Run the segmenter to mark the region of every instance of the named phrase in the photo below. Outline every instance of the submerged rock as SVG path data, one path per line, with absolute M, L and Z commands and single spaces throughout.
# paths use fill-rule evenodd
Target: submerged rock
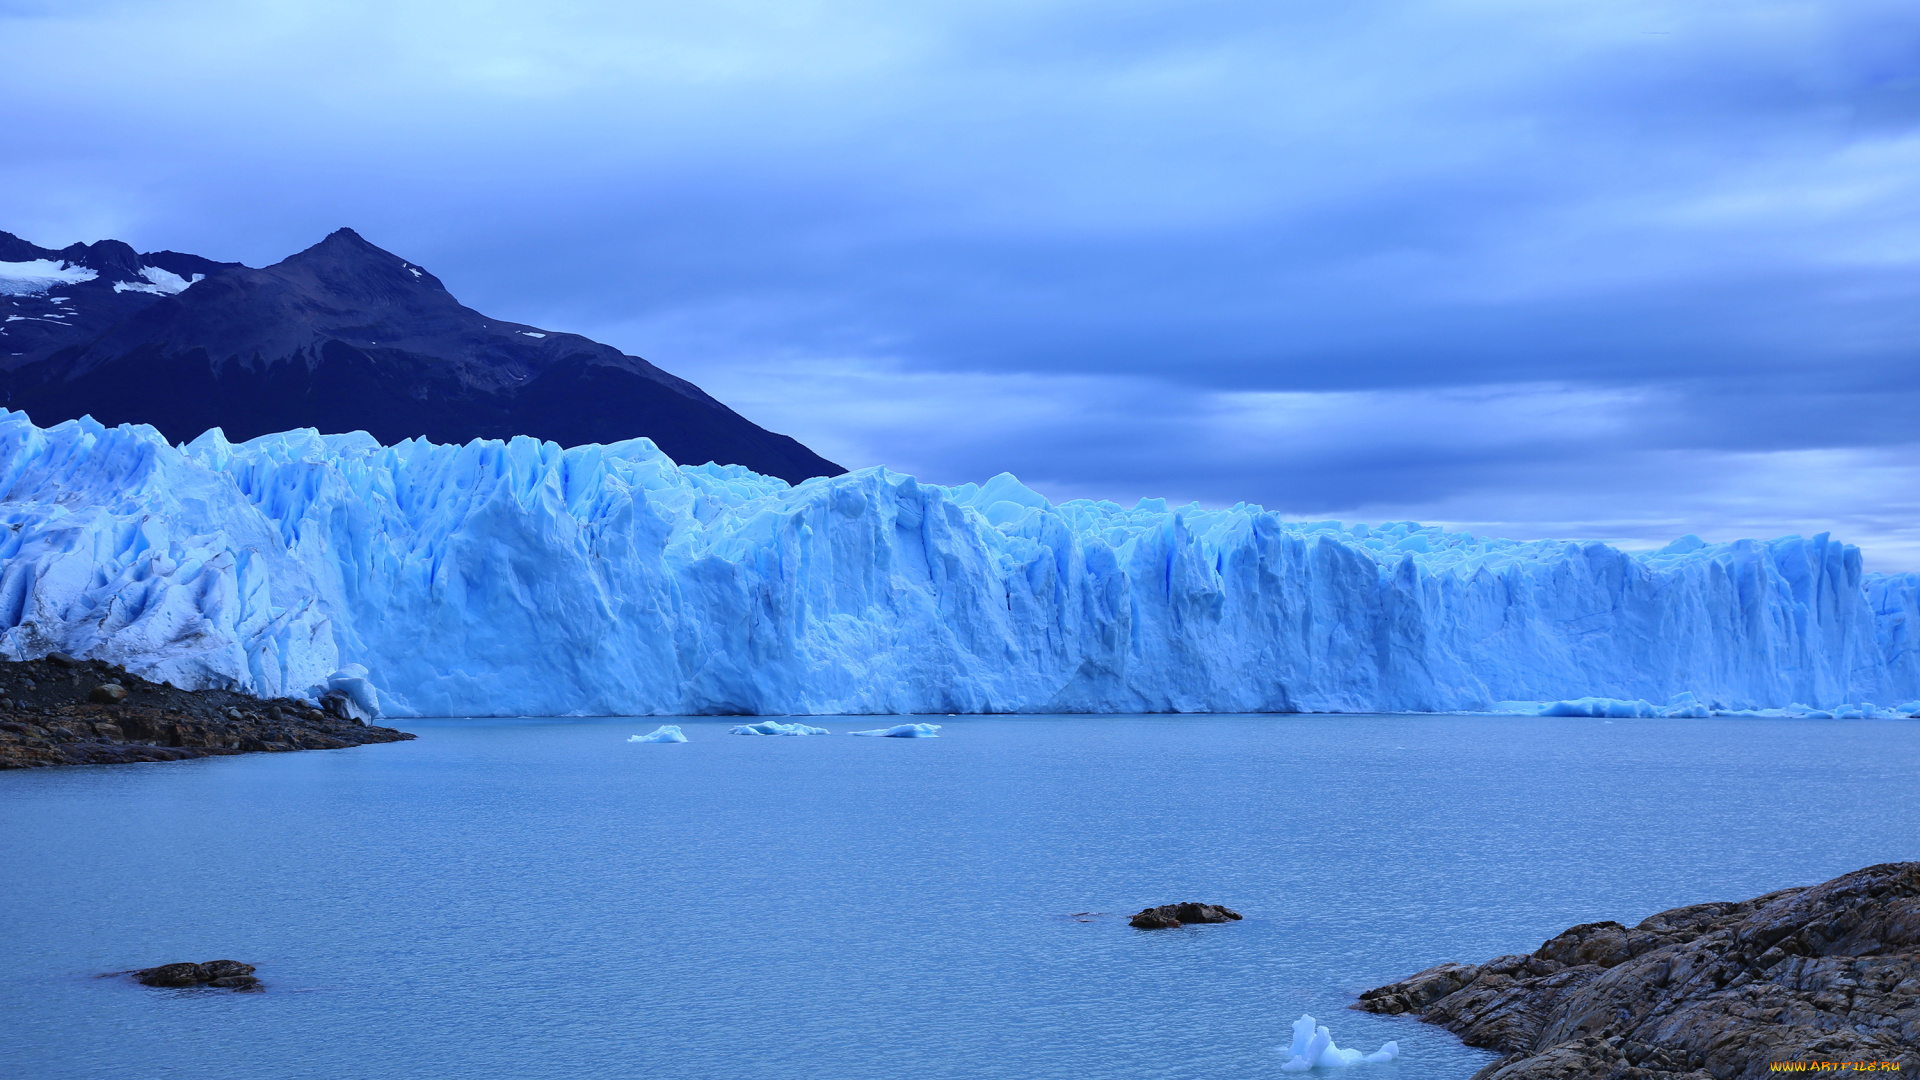
M 1242 920 L 1242 915 L 1222 906 L 1188 902 L 1146 908 L 1129 920 L 1132 927 L 1143 929 L 1177 928 L 1188 923 L 1219 923 Z
M 244 990 L 258 987 L 261 981 L 252 974 L 256 970 L 254 966 L 231 960 L 215 960 L 202 963 L 178 962 L 130 972 L 136 981 L 148 986 L 164 988 L 186 988 L 203 986 L 224 989 Z
M 1363 994 L 1354 1008 L 1378 1013 L 1411 1014 L 1459 1034 L 1465 1043 L 1509 1054 L 1476 1074 L 1475 1080 L 1569 1080 L 1587 1077 L 1627 1080 L 1758 1080 L 1777 1062 L 1920 1064 L 1920 861 L 1876 865 L 1816 886 L 1783 890 L 1743 902 L 1698 904 L 1655 914 L 1631 929 L 1615 922 L 1579 924 L 1529 954 L 1501 956 L 1480 965 L 1444 964 Z

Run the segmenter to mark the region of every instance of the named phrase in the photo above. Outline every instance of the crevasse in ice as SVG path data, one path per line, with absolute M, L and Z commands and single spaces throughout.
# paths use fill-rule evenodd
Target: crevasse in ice
M 0 652 L 18 658 L 58 649 L 119 662 L 156 681 L 309 694 L 336 684 L 385 715 L 957 713 L 1071 711 L 1477 710 L 1504 703 L 1672 702 L 1685 693 L 1698 709 L 1822 708 L 1920 699 L 1920 575 L 1866 575 L 1857 549 L 1822 537 L 1706 544 L 1692 538 L 1640 555 L 1593 543 L 1498 541 L 1404 523 L 1378 527 L 1292 522 L 1248 504 L 1224 509 L 1079 501 L 1053 505 L 1009 476 L 947 489 L 878 467 L 794 487 L 735 466 L 677 466 L 646 440 L 563 449 L 526 438 L 452 446 L 295 431 L 231 445 L 215 431 L 177 448 L 143 425 L 107 429 L 85 419 L 39 430 L 23 414 L 0 412 Z

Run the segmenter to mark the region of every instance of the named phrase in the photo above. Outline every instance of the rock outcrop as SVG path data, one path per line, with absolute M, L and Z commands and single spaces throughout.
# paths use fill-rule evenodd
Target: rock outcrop
M 202 963 L 180 962 L 129 972 L 135 980 L 147 986 L 162 988 L 181 988 L 204 987 L 235 990 L 252 990 L 260 988 L 260 980 L 253 975 L 255 966 L 231 960 L 214 960 Z
M 1130 919 L 1129 925 L 1142 929 L 1177 928 L 1185 924 L 1198 923 L 1221 923 L 1243 919 L 1240 914 L 1224 907 L 1190 902 L 1146 908 Z
M 1739 903 L 1706 903 L 1659 913 L 1631 928 L 1609 921 L 1574 926 L 1528 955 L 1501 956 L 1480 965 L 1446 963 L 1361 995 L 1356 1010 L 1411 1015 L 1454 1031 L 1468 1044 L 1507 1052 L 1473 1080 L 1638 1080 L 1759 1078 L 1785 1063 L 1900 1063 L 1909 1071 L 1920 1066 L 1920 861 L 1876 865 L 1812 887 L 1783 890 Z
M 213 689 L 190 691 L 148 681 L 117 666 L 55 653 L 41 659 L 21 662 L 0 661 L 0 768 L 162 761 L 251 752 L 326 749 L 413 739 L 413 734 L 368 725 L 350 716 L 343 694 L 322 700 L 328 710 L 292 698 L 264 700 L 239 692 Z

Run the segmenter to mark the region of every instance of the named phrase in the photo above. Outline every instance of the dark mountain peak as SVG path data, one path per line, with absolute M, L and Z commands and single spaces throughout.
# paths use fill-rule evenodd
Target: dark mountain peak
M 0 397 L 44 425 L 87 414 L 104 423 L 144 422 L 181 442 L 217 425 L 235 440 L 308 425 L 329 432 L 365 430 L 387 444 L 422 435 L 440 443 L 527 435 L 571 445 L 647 436 L 677 461 L 737 463 L 793 482 L 844 471 L 790 438 L 762 430 L 690 384 L 637 357 L 577 335 L 495 319 L 461 305 L 434 275 L 345 228 L 270 267 L 253 269 L 175 252 L 137 253 L 114 240 L 50 251 L 0 233 L 0 263 L 62 258 L 97 273 L 30 267 L 0 272 L 0 293 L 9 317 L 0 327 Z
M 9 232 L 0 231 L 0 262 L 52 261 L 94 270 L 101 288 L 111 288 L 115 282 L 131 282 L 142 292 L 152 280 L 143 272 L 146 267 L 158 267 L 189 281 L 196 274 L 204 277 L 225 270 L 242 267 L 238 262 L 218 262 L 194 255 L 168 251 L 140 253 L 126 243 L 115 240 L 71 244 L 61 249 L 44 248 Z
M 128 244 L 114 240 L 103 240 L 93 244 L 75 243 L 58 250 L 41 247 L 10 233 L 0 231 L 0 261 L 23 262 L 45 260 L 90 268 L 103 275 L 115 273 L 137 275 L 142 264 L 140 255 Z
M 195 255 L 167 250 L 143 253 L 141 257 L 145 265 L 157 267 L 178 275 L 184 279 L 191 280 L 195 274 L 208 277 L 226 270 L 245 269 L 243 264 L 236 262 L 219 262 Z
M 27 262 L 46 257 L 50 253 L 10 232 L 0 231 L 0 261 L 11 262 Z
M 267 272 L 304 282 L 344 299 L 384 305 L 399 302 L 420 302 L 423 293 L 435 293 L 446 302 L 453 302 L 441 281 L 420 267 L 369 242 L 352 229 L 343 227 L 334 231 L 318 243 L 267 268 Z
M 131 277 L 137 280 L 143 265 L 140 255 L 128 244 L 115 240 L 103 240 L 92 244 L 72 244 L 56 253 L 59 258 L 69 263 L 85 266 L 106 277 Z

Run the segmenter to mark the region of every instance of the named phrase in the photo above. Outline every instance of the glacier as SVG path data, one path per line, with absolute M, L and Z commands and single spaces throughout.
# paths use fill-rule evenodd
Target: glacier
M 1689 536 L 1646 554 L 1589 542 L 1494 540 L 1405 522 L 1376 526 L 1290 521 L 1261 508 L 1049 501 L 1008 476 L 947 488 L 879 467 L 793 485 L 734 466 L 678 466 L 645 439 L 567 448 L 526 438 L 448 445 L 292 430 L 233 445 L 217 429 L 177 447 L 149 427 L 72 421 L 44 429 L 0 409 L 0 654 L 20 659 L 56 650 L 118 662 L 150 679 L 279 695 L 340 690 L 377 715 L 773 715 L 1103 712 L 1479 711 L 1514 703 L 1686 701 L 1699 710 L 1839 709 L 1920 699 L 1920 574 L 1866 574 L 1858 549 L 1823 536 L 1709 544 Z

